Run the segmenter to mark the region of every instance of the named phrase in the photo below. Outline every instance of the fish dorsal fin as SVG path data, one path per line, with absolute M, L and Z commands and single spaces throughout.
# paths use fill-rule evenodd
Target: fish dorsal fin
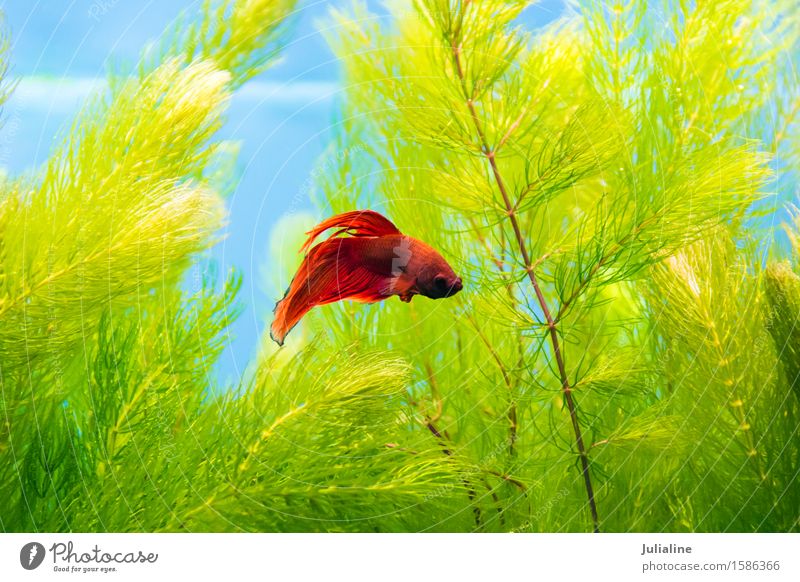
M 402 234 L 392 222 L 382 215 L 374 211 L 368 210 L 357 210 L 344 213 L 328 218 L 306 233 L 308 237 L 300 252 L 306 252 L 317 237 L 326 230 L 333 228 L 340 228 L 332 237 L 344 234 L 360 237 L 375 237 L 396 234 Z

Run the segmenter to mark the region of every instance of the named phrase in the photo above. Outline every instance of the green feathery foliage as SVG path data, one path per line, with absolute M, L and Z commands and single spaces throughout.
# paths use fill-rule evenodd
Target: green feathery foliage
M 785 246 L 761 217 L 791 202 L 800 168 L 798 86 L 788 57 L 800 47 L 800 19 L 788 1 L 728 0 L 721 2 L 579 2 L 561 20 L 529 32 L 516 25 L 527 1 L 418 0 L 392 3 L 385 20 L 358 4 L 332 11 L 327 36 L 342 65 L 345 93 L 336 136 L 317 173 L 320 215 L 368 207 L 385 213 L 405 232 L 438 248 L 466 282 L 464 292 L 443 301 L 332 304 L 313 310 L 280 350 L 265 337 L 259 354 L 237 386 L 219 386 L 211 373 L 237 309 L 238 276 L 231 274 L 221 286 L 205 255 L 225 222 L 223 169 L 232 149 L 216 137 L 230 92 L 273 62 L 285 39 L 294 1 L 208 1 L 197 21 L 186 17 L 132 75 L 113 78 L 110 91 L 89 103 L 40 172 L 0 183 L 0 528 L 7 531 L 796 531 L 800 528 L 800 362 L 797 348 L 800 301 L 800 229 L 793 223 Z M 280 274 L 284 283 L 296 266 L 294 257 Z
M 439 247 L 466 281 L 465 291 L 448 302 L 331 307 L 314 315 L 316 330 L 331 341 L 401 350 L 415 366 L 414 398 L 422 426 L 432 426 L 454 456 L 481 468 L 470 503 L 476 510 L 474 529 L 532 531 L 762 531 L 798 529 L 798 401 L 793 397 L 792 331 L 798 308 L 787 291 L 795 282 L 790 267 L 761 269 L 764 253 L 781 253 L 778 246 L 750 244 L 756 215 L 775 207 L 796 182 L 773 180 L 770 158 L 786 147 L 781 172 L 799 168 L 784 138 L 794 123 L 797 89 L 787 57 L 798 46 L 797 17 L 787 5 L 739 0 L 709 3 L 586 2 L 542 31 L 526 32 L 514 24 L 527 2 L 419 1 L 393 4 L 386 23 L 357 3 L 347 12 L 335 10 L 329 40 L 344 66 L 346 92 L 335 166 L 320 183 L 325 214 L 361 206 L 385 211 L 404 231 Z M 766 318 L 768 302 L 783 315 Z
M 216 387 L 211 369 L 223 346 L 226 328 L 238 310 L 233 302 L 240 280 L 232 275 L 221 290 L 202 252 L 214 244 L 225 216 L 214 170 L 228 145 L 214 139 L 231 90 L 269 63 L 293 1 L 208 4 L 200 22 L 165 49 L 159 63 L 141 67 L 138 75 L 112 79 L 110 92 L 88 103 L 65 141 L 36 175 L 4 182 L 0 208 L 0 523 L 4 531 L 127 531 L 419 529 L 425 526 L 405 513 L 422 506 L 428 518 L 450 519 L 443 502 L 462 491 L 457 461 L 443 459 L 436 444 L 405 429 L 410 415 L 404 393 L 410 365 L 391 353 L 357 353 L 345 346 L 306 351 L 287 362 L 283 354 L 261 357 L 256 374 L 237 389 Z

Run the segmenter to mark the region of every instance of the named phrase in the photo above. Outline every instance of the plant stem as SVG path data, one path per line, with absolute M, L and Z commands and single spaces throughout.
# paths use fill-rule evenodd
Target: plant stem
M 508 391 L 509 397 L 509 407 L 507 413 L 507 417 L 509 424 L 509 455 L 515 455 L 515 444 L 517 440 L 517 422 L 518 424 L 516 405 L 513 393 L 513 385 L 502 360 L 494 349 L 476 321 L 468 313 L 467 318 L 499 367 Z
M 441 409 L 440 407 L 435 418 L 423 412 L 426 427 L 437 440 L 442 448 L 443 454 L 449 457 L 453 457 L 453 452 L 449 447 L 448 442 L 450 439 L 446 431 L 441 431 L 436 427 L 435 423 L 441 416 Z M 480 528 L 482 524 L 482 516 L 480 507 L 476 504 L 477 494 L 475 489 L 468 478 L 464 477 L 462 481 L 467 491 L 468 500 L 473 504 L 473 511 L 476 527 Z M 426 367 L 432 392 L 435 398 L 437 393 L 434 373 L 432 368 L 429 363 L 426 363 Z M 441 400 L 438 405 L 441 406 Z M 415 407 L 416 403 L 412 402 Z
M 465 76 L 461 63 L 459 42 L 460 26 L 453 35 L 451 46 L 455 69 L 460 81 L 462 91 L 480 142 L 481 150 L 489 162 L 495 181 L 503 199 L 505 209 L 513 229 L 516 241 L 523 259 L 527 274 L 535 292 L 536 297 L 546 321 L 562 387 L 562 391 L 568 408 L 579 454 L 586 491 L 592 517 L 594 532 L 599 532 L 599 522 L 587 455 L 578 418 L 577 406 L 572 394 L 572 388 L 566 371 L 556 325 L 535 274 L 516 214 L 495 158 L 495 152 L 490 146 L 479 120 L 472 97 L 467 89 Z
M 577 407 L 572 394 L 572 390 L 566 370 L 557 331 L 557 327 L 541 289 L 532 266 L 516 215 L 513 210 L 493 153 L 485 148 L 485 153 L 490 163 L 499 189 L 503 197 L 521 254 L 530 280 L 546 321 L 557 365 L 563 392 L 569 412 L 579 453 L 586 490 L 592 516 L 594 532 L 599 532 L 599 522 L 590 473 L 588 459 L 578 418 Z M 474 107 L 470 105 L 474 112 Z

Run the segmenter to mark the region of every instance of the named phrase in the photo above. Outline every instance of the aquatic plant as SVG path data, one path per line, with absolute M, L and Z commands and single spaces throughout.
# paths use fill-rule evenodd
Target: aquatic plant
M 797 264 L 761 268 L 782 253 L 768 226 L 756 218 L 788 201 L 796 181 L 796 77 L 786 66 L 797 47 L 797 17 L 783 4 L 743 1 L 711 3 L 580 2 L 573 13 L 534 33 L 514 25 L 526 2 L 446 0 L 394 5 L 387 23 L 358 5 L 333 14 L 337 26 L 327 35 L 344 66 L 346 95 L 336 151 L 346 151 L 355 134 L 363 145 L 322 180 L 322 205 L 334 212 L 356 205 L 384 210 L 402 228 L 433 241 L 465 276 L 459 313 L 439 304 L 391 305 L 379 310 L 332 310 L 321 326 L 335 343 L 347 338 L 369 347 L 402 346 L 416 370 L 413 398 L 421 419 L 451 453 L 480 469 L 473 506 L 481 508 L 474 528 L 536 530 L 783 530 L 797 528 L 798 423 L 793 349 Z
M 237 274 L 221 283 L 205 254 L 224 227 L 223 177 L 215 170 L 230 151 L 216 136 L 231 91 L 269 65 L 285 40 L 294 1 L 207 2 L 200 20 L 185 19 L 133 72 L 112 77 L 109 91 L 88 104 L 49 161 L 38 172 L 0 183 L 0 529 L 14 531 L 795 531 L 800 528 L 800 413 L 796 324 L 800 315 L 800 229 L 792 222 L 782 243 L 770 221 L 794 195 L 800 159 L 797 136 L 798 90 L 789 55 L 797 53 L 800 23 L 789 2 L 586 2 L 543 30 L 525 31 L 515 24 L 527 2 L 434 0 L 392 4 L 389 18 L 378 18 L 360 4 L 332 11 L 327 35 L 343 66 L 345 97 L 329 159 L 320 160 L 318 199 L 321 216 L 368 207 L 389 216 L 402 232 L 434 244 L 464 280 L 464 291 L 446 301 L 347 303 L 316 308 L 280 350 L 265 339 L 255 363 L 236 386 L 218 386 L 212 369 L 236 309 Z

